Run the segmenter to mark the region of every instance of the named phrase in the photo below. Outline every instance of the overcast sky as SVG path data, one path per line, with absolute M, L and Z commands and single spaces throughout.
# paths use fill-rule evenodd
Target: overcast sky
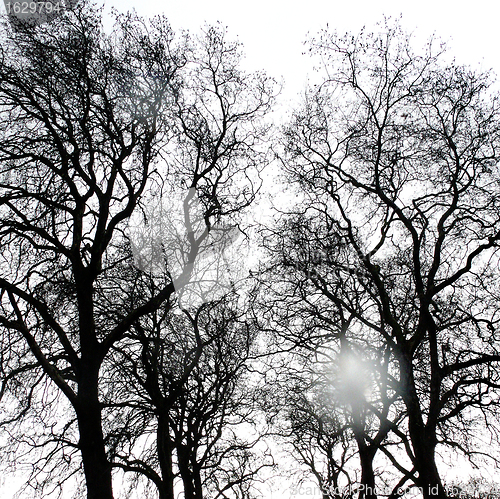
M 230 38 L 237 38 L 243 43 L 246 56 L 245 66 L 249 70 L 264 69 L 268 74 L 278 79 L 284 78 L 285 85 L 284 98 L 291 99 L 303 89 L 311 66 L 310 58 L 301 55 L 304 50 L 303 42 L 308 33 L 314 34 L 327 25 L 341 33 L 348 31 L 357 32 L 365 25 L 370 28 L 385 15 L 395 17 L 402 15 L 402 24 L 408 30 L 413 31 L 418 39 L 423 41 L 434 33 L 449 42 L 450 50 L 459 63 L 465 63 L 485 70 L 491 68 L 500 73 L 500 58 L 498 28 L 500 9 L 497 2 L 482 0 L 470 2 L 443 0 L 430 0 L 406 2 L 391 0 L 364 0 L 356 2 L 309 0 L 300 2 L 265 0 L 242 1 L 214 0 L 169 0 L 162 2 L 151 0 L 105 0 L 107 10 L 114 6 L 121 11 L 133 9 L 143 15 L 166 14 L 175 29 L 185 28 L 195 32 L 206 22 L 212 24 L 219 21 L 228 27 Z
M 162 2 L 151 0 L 106 0 L 106 7 L 114 6 L 121 10 L 135 9 L 139 14 L 150 15 L 164 12 L 175 29 L 184 28 L 195 31 L 206 22 L 211 24 L 219 21 L 228 27 L 230 37 L 238 38 L 244 45 L 248 70 L 263 69 L 272 76 L 285 79 L 285 96 L 289 99 L 302 90 L 311 66 L 310 58 L 301 55 L 304 50 L 303 42 L 308 33 L 315 34 L 327 24 L 341 33 L 348 31 L 358 32 L 363 26 L 371 27 L 385 15 L 395 17 L 402 15 L 403 27 L 415 33 L 419 39 L 426 40 L 433 32 L 448 41 L 452 52 L 459 62 L 486 69 L 493 68 L 500 74 L 500 58 L 498 28 L 500 8 L 498 2 L 479 0 L 472 2 L 441 0 L 408 1 L 382 0 L 341 1 L 307 0 L 300 2 L 265 0 L 244 1 L 214 0 L 169 0 Z
M 237 38 L 244 44 L 246 70 L 264 70 L 271 76 L 284 79 L 283 100 L 296 100 L 296 96 L 304 88 L 308 74 L 312 69 L 311 58 L 302 54 L 305 49 L 303 43 L 308 33 L 313 35 L 328 25 L 340 33 L 350 32 L 357 33 L 362 27 L 375 28 L 375 23 L 382 20 L 384 15 L 396 18 L 402 15 L 402 26 L 414 34 L 417 43 L 422 45 L 433 33 L 448 43 L 450 53 L 461 64 L 467 64 L 477 69 L 487 70 L 492 69 L 500 75 L 499 8 L 497 2 L 482 0 L 471 2 L 443 0 L 404 1 L 386 0 L 364 0 L 351 2 L 345 1 L 305 0 L 301 2 L 278 0 L 231 1 L 227 0 L 172 0 L 162 3 L 151 0 L 120 0 L 119 7 L 115 0 L 106 0 L 106 7 L 116 6 L 120 10 L 136 9 L 139 14 L 150 15 L 165 13 L 174 29 L 184 28 L 196 32 L 205 22 L 211 24 L 219 22 L 228 27 L 229 38 Z M 290 499 L 289 483 L 285 480 L 273 493 L 269 492 L 269 499 Z M 461 473 L 468 474 L 471 470 L 467 465 L 457 466 L 457 473 L 446 477 L 450 479 Z M 309 484 L 318 497 L 318 491 L 313 484 Z

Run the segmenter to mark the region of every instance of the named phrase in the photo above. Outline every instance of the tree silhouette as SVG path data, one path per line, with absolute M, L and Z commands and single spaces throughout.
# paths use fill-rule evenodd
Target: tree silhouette
M 378 489 L 396 485 L 395 477 L 406 480 L 415 473 L 399 458 L 409 440 L 403 430 L 407 415 L 397 393 L 397 380 L 393 377 L 394 363 L 390 349 L 371 335 L 358 317 L 363 315 L 369 301 L 359 289 L 349 287 L 348 278 L 355 285 L 356 273 L 352 268 L 343 279 L 338 276 L 338 257 L 345 249 L 322 235 L 317 217 L 306 218 L 299 214 L 288 214 L 272 231 L 273 236 L 266 235 L 270 257 L 267 267 L 259 276 L 261 292 L 261 314 L 268 319 L 280 345 L 286 352 L 283 361 L 275 367 L 279 374 L 278 390 L 282 390 L 283 412 L 290 423 L 277 431 L 287 441 L 292 441 L 296 457 L 310 468 L 326 498 L 359 492 L 359 497 L 374 497 Z M 395 469 L 383 475 L 376 470 L 375 458 L 382 453 Z M 318 284 L 318 276 L 332 284 L 332 291 L 327 293 Z M 342 307 L 342 299 L 349 303 L 349 310 Z
M 6 33 L 9 43 L 3 48 L 0 69 L 0 101 L 2 117 L 0 144 L 0 246 L 2 254 L 1 303 L 3 395 L 22 396 L 17 413 L 2 421 L 6 425 L 34 414 L 29 405 L 48 389 L 58 389 L 68 403 L 52 398 L 54 407 L 72 407 L 64 430 L 50 439 L 81 454 L 88 498 L 112 498 L 112 455 L 103 422 L 102 396 L 109 392 L 107 366 L 112 351 L 141 318 L 175 302 L 173 293 L 189 281 L 193 263 L 213 224 L 250 204 L 258 187 L 258 172 L 266 161 L 265 148 L 258 148 L 266 128 L 260 123 L 273 98 L 272 82 L 263 75 L 247 76 L 238 71 L 239 47 L 225 41 L 223 31 L 210 27 L 199 40 L 176 39 L 164 17 L 147 23 L 134 15 L 119 16 L 112 35 L 103 34 L 99 12 L 83 4 L 48 25 Z M 129 217 L 161 189 L 168 191 L 168 186 L 185 189 L 188 194 L 183 206 L 187 245 L 176 287 L 168 271 L 156 279 L 153 293 L 141 296 L 130 293 L 139 281 L 150 278 L 135 269 L 126 231 Z M 200 199 L 206 231 L 188 231 L 192 220 L 189 200 L 196 195 Z M 64 462 L 64 453 L 44 455 L 52 479 L 58 481 L 55 464 Z M 41 418 L 49 428 L 57 429 L 49 420 Z
M 386 25 L 381 33 L 338 36 L 325 31 L 311 43 L 311 50 L 323 56 L 325 76 L 322 84 L 310 89 L 303 104 L 284 131 L 284 170 L 306 199 L 295 211 L 315 220 L 316 232 L 307 235 L 317 251 L 327 256 L 308 273 L 316 294 L 331 302 L 331 310 L 316 304 L 314 295 L 304 297 L 315 307 L 316 321 L 331 327 L 333 312 L 353 317 L 352 332 L 364 336 L 367 342 L 390 349 L 390 374 L 397 383 L 392 387 L 405 405 L 409 446 L 404 446 L 415 470 L 408 475 L 427 497 L 445 495 L 435 458 L 437 446 L 447 446 L 471 456 L 483 450 L 473 444 L 478 414 L 485 419 L 484 429 L 496 436 L 495 412 L 499 354 L 496 340 L 498 315 L 496 283 L 499 239 L 498 98 L 491 89 L 491 77 L 442 60 L 443 47 L 430 43 L 420 55 L 413 53 L 409 39 L 399 28 Z M 459 421 L 461 437 L 448 429 Z M 295 263 L 288 250 L 288 265 Z
M 252 383 L 248 374 L 257 330 L 244 316 L 233 297 L 228 296 L 218 302 L 202 305 L 195 311 L 162 312 L 161 316 L 142 321 L 135 325 L 131 334 L 132 343 L 141 345 L 141 349 L 121 349 L 116 352 L 115 378 L 120 380 L 122 399 L 119 406 L 130 408 L 117 419 L 113 418 L 115 447 L 117 456 L 116 466 L 141 474 L 153 483 L 162 498 L 175 498 L 176 483 L 180 480 L 185 497 L 200 499 L 204 497 L 239 497 L 237 489 L 246 490 L 242 497 L 250 497 L 247 489 L 253 488 L 261 467 L 273 465 L 270 456 L 258 456 L 251 450 L 255 447 L 261 449 L 262 432 L 257 427 Z M 151 435 L 151 445 L 137 445 L 145 435 Z M 242 426 L 254 436 L 244 437 L 237 429 Z M 117 402 L 111 402 L 111 413 Z M 143 421 L 140 425 L 133 421 Z

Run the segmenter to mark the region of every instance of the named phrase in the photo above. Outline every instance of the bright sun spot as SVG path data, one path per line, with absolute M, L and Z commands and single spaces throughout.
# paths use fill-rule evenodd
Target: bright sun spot
M 365 399 L 369 392 L 371 381 L 370 371 L 368 363 L 352 352 L 340 354 L 337 369 L 334 376 L 334 389 L 337 397 L 341 402 L 351 404 Z

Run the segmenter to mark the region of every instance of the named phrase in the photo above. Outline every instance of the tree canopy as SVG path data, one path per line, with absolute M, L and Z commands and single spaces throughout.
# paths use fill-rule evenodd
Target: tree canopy
M 314 480 L 324 499 L 400 497 L 415 489 L 426 499 L 454 497 L 443 456 L 464 460 L 481 470 L 498 468 L 499 351 L 500 139 L 499 99 L 492 76 L 448 60 L 445 46 L 432 40 L 419 51 L 398 24 L 386 20 L 378 32 L 340 35 L 327 29 L 308 41 L 311 55 L 320 61 L 317 79 L 282 124 L 270 123 L 278 85 L 264 73 L 246 73 L 242 68 L 242 51 L 221 26 L 204 26 L 197 35 L 174 32 L 164 17 L 145 20 L 134 14 L 119 14 L 110 33 L 104 32 L 100 10 L 83 2 L 44 22 L 4 24 L 0 66 L 0 422 L 0 459 L 8 469 L 29 465 L 24 494 L 113 499 L 118 480 L 129 481 L 123 494 L 164 499 L 249 499 L 261 496 L 263 480 L 287 476 L 299 484 Z M 265 224 L 250 218 L 261 208 L 261 189 L 292 194 Z M 253 253 L 262 255 L 248 276 L 231 272 Z M 264 168 L 280 169 L 282 184 L 265 185 Z M 243 240 L 251 246 L 245 255 L 238 243 Z

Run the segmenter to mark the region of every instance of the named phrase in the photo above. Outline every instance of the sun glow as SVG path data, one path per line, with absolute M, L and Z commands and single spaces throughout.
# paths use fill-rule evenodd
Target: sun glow
M 370 392 L 372 377 L 368 362 L 353 352 L 349 351 L 339 355 L 335 378 L 333 383 L 336 397 L 341 403 L 350 404 L 358 404 L 365 401 Z

